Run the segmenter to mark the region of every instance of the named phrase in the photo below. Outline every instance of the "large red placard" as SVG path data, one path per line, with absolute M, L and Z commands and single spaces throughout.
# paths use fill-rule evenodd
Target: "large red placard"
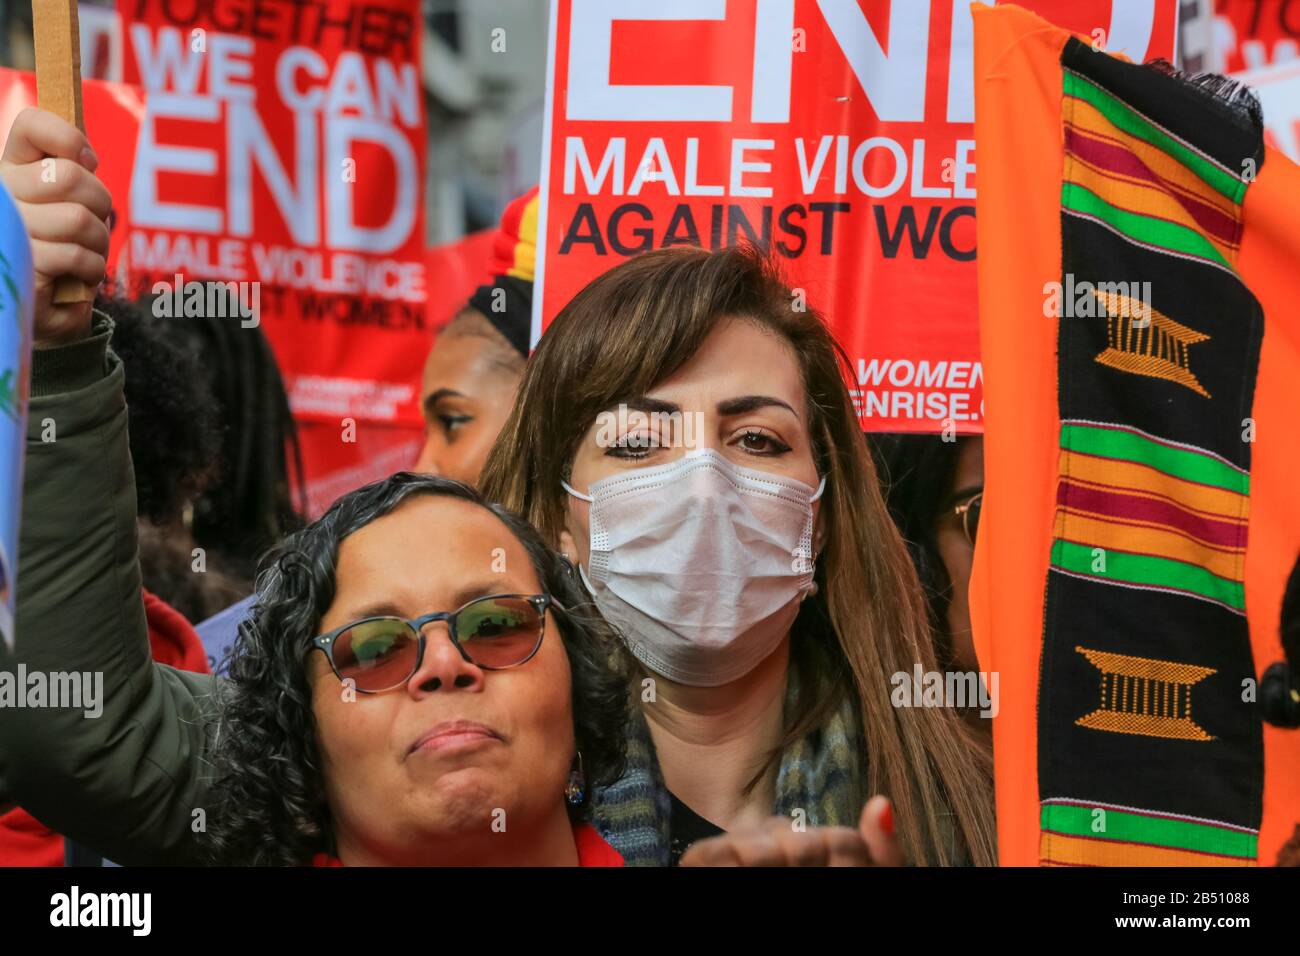
M 982 374 L 978 353 L 974 210 L 976 154 L 973 127 L 971 19 L 968 0 L 554 0 L 552 11 L 538 277 L 543 293 L 535 299 L 535 337 L 589 279 L 632 254 L 689 242 L 711 248 L 749 238 L 767 244 L 784 263 L 797 297 L 822 313 L 851 357 L 854 393 L 865 428 L 876 430 L 981 432 Z M 1023 5 L 1136 60 L 1174 57 L 1178 18 L 1176 0 L 1024 0 Z

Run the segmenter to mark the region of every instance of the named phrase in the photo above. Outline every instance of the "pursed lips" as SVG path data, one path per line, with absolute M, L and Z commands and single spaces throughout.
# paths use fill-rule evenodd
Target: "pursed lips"
M 438 724 L 422 735 L 413 743 L 408 752 L 408 756 L 420 750 L 441 750 L 466 745 L 485 740 L 505 741 L 501 735 L 486 725 L 472 721 L 459 720 Z

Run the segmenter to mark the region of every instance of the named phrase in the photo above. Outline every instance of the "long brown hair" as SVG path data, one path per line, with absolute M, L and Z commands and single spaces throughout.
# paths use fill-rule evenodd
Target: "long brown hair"
M 791 644 L 792 664 L 800 668 L 800 701 L 787 722 L 785 744 L 822 725 L 846 692 L 856 693 L 868 755 L 867 789 L 887 794 L 894 803 L 900 836 L 913 863 L 954 863 L 945 831 L 955 831 L 956 842 L 970 863 L 992 865 L 996 859 L 991 762 L 950 707 L 893 707 L 890 696 L 892 674 L 937 670 L 921 587 L 905 546 L 886 509 L 845 381 L 850 361 L 814 310 L 801 309 L 773 262 L 750 246 L 712 251 L 675 247 L 630 259 L 589 283 L 558 315 L 527 364 L 514 407 L 485 465 L 480 484 L 486 496 L 520 513 L 554 544 L 563 530 L 568 498 L 562 488 L 578 445 L 597 415 L 623 399 L 647 393 L 693 356 L 721 318 L 740 316 L 782 336 L 797 358 L 806 390 L 811 438 L 819 474 L 828 478 L 820 513 L 825 543 L 817 561 L 818 593 L 803 603 Z

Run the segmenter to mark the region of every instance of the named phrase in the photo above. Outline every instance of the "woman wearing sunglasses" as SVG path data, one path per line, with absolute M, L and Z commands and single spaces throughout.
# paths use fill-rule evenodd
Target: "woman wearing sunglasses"
M 340 498 L 325 516 L 269 555 L 259 584 L 257 612 L 235 647 L 217 719 L 209 836 L 211 858 L 227 863 L 367 865 L 621 865 L 621 860 L 586 822 L 591 786 L 620 775 L 626 704 L 621 683 L 609 666 L 614 641 L 606 626 L 573 611 L 584 601 L 570 569 L 525 524 L 456 481 L 402 473 Z
M 908 859 L 916 863 L 995 862 L 990 760 L 952 709 L 891 705 L 891 675 L 938 669 L 918 578 L 882 500 L 845 379 L 852 368 L 820 319 L 782 281 L 769 261 L 751 249 L 704 250 L 677 247 L 631 259 L 592 281 L 561 311 L 528 362 L 515 405 L 480 478 L 484 494 L 528 518 L 547 542 L 573 556 L 597 607 L 624 637 L 637 664 L 628 774 L 596 795 L 596 825 L 631 865 L 692 862 L 691 843 L 770 826 L 854 827 L 864 815 L 863 832 L 896 829 Z M 777 859 L 771 831 L 759 835 L 752 858 Z

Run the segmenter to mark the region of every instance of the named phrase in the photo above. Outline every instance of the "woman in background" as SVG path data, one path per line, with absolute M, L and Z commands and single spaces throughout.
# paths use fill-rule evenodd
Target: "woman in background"
M 213 476 L 191 507 L 190 525 L 195 543 L 205 549 L 208 560 L 237 583 L 243 594 L 250 594 L 259 558 L 289 533 L 303 527 L 306 508 L 301 453 L 285 387 L 271 345 L 260 327 L 245 328 L 231 318 L 203 316 L 169 321 L 169 332 L 197 359 L 214 400 L 220 427 L 220 448 Z
M 426 424 L 425 441 L 414 470 L 450 477 L 475 486 L 486 457 L 512 407 L 529 348 L 536 241 L 538 190 L 534 188 L 507 205 L 494 241 L 489 278 L 438 335 L 426 359 L 421 386 L 421 402 Z
M 124 394 L 128 410 L 128 430 L 135 480 L 141 542 L 141 567 L 144 587 L 177 609 L 191 622 L 200 622 L 251 592 L 251 576 L 232 576 L 226 571 L 232 565 L 223 552 L 199 546 L 194 535 L 195 504 L 208 496 L 230 494 L 220 489 L 224 462 L 223 441 L 228 434 L 204 359 L 186 343 L 187 333 L 176 320 L 153 317 L 145 306 L 100 296 L 96 306 L 113 320 L 112 347 L 127 371 Z
M 968 601 L 968 592 L 983 494 L 983 436 L 961 436 L 948 440 L 938 435 L 870 433 L 866 436 L 880 474 L 890 512 L 904 539 L 915 564 L 926 598 L 938 662 L 942 670 L 981 674 L 974 647 Z M 959 710 L 987 747 L 991 747 L 991 721 L 980 716 L 984 710 L 976 700 Z

